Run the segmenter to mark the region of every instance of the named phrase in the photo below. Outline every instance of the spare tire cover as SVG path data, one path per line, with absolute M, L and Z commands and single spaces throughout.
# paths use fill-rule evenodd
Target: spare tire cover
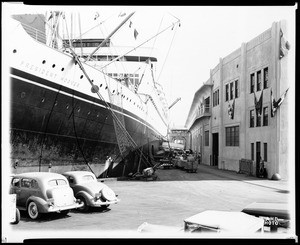
M 106 200 L 111 201 L 115 200 L 116 198 L 116 196 L 113 190 L 108 187 L 104 187 L 102 190 L 102 195 Z

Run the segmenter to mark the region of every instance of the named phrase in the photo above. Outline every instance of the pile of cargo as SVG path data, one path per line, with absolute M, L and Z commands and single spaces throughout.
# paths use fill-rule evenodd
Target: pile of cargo
M 185 153 L 181 155 L 177 155 L 173 160 L 175 169 L 176 168 L 178 168 L 186 171 L 190 173 L 196 173 L 197 171 L 198 166 L 198 162 L 197 157 L 193 154 Z

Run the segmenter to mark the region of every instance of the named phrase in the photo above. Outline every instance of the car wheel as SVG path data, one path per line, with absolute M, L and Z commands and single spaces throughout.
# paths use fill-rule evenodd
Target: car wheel
M 16 214 L 15 221 L 11 223 L 14 224 L 18 224 L 20 220 L 20 212 L 18 208 L 16 208 Z
M 30 218 L 34 220 L 40 217 L 40 212 L 39 214 L 38 208 L 35 202 L 30 202 L 27 208 L 27 211 Z
M 63 216 L 66 216 L 70 211 L 71 210 L 64 210 L 59 213 Z
M 84 205 L 81 207 L 77 209 L 83 212 L 87 212 L 89 210 L 89 206 L 88 206 L 86 201 L 84 197 L 80 196 L 76 199 L 79 199 Z

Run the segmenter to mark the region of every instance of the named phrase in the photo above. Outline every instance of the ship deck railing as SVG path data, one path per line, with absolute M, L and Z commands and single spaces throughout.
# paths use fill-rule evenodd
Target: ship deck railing
M 26 24 L 20 22 L 24 29 L 31 37 L 37 41 L 41 42 L 42 43 L 46 44 L 46 34 L 39 30 L 33 27 Z

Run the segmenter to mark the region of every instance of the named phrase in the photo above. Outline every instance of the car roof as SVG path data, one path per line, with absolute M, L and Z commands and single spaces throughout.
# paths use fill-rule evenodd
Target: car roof
M 246 231 L 250 232 L 254 232 L 263 227 L 264 220 L 241 212 L 235 211 L 223 211 L 211 210 L 207 210 L 202 212 L 185 219 L 184 222 L 186 222 L 201 225 L 205 227 L 209 227 L 213 229 L 219 229 L 224 231 L 239 232 Z
M 74 176 L 80 176 L 87 175 L 87 174 L 95 176 L 94 175 L 92 172 L 88 171 L 68 171 L 66 172 L 62 173 L 67 175 Z
M 13 177 L 23 177 L 32 178 L 41 179 L 45 180 L 45 179 L 62 178 L 66 178 L 60 174 L 56 173 L 42 172 L 26 172 L 28 173 L 23 173 L 17 174 Z
M 262 216 L 271 217 L 275 217 L 285 219 L 289 219 L 290 217 L 289 211 L 288 208 L 288 203 L 286 202 L 280 202 L 276 203 L 268 202 L 255 202 L 246 206 L 242 211 L 243 212 L 252 215 Z

